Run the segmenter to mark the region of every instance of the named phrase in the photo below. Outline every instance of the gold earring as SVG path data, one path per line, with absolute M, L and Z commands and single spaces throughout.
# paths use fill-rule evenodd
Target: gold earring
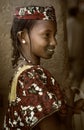
M 23 39 L 22 38 L 22 43 L 25 44 L 27 42 Z

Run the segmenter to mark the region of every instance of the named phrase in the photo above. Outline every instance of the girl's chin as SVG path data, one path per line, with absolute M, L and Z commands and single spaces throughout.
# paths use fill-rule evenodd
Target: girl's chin
M 51 59 L 53 55 L 49 55 L 44 59 Z

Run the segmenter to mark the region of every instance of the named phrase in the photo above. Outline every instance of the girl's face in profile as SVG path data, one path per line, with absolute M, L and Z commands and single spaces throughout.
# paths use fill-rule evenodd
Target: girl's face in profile
M 54 51 L 56 44 L 56 37 L 55 39 L 57 29 L 56 27 L 56 23 L 52 21 L 46 20 L 47 21 L 43 20 L 37 20 L 35 24 L 30 32 L 30 38 L 31 44 L 30 42 L 31 46 L 31 54 L 35 57 L 40 57 L 46 59 L 51 58 L 54 52 Z

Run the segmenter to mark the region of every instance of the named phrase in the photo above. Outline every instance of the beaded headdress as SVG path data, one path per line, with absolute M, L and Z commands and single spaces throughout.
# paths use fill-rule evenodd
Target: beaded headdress
M 26 7 L 18 7 L 16 8 L 14 16 L 19 19 L 29 19 L 33 20 L 31 19 L 36 20 L 50 20 L 55 21 L 56 19 L 55 15 L 55 11 L 53 7 L 54 6 L 48 6 L 44 7 L 40 6 L 28 6 Z

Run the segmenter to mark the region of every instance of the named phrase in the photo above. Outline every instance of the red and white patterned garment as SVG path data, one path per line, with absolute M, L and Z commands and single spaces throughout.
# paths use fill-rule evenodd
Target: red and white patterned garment
M 49 71 L 38 65 L 37 65 L 23 71 L 19 76 L 17 80 L 17 87 L 16 85 L 17 90 L 16 95 L 17 93 L 16 100 L 13 102 L 9 103 L 9 105 L 7 113 L 5 117 L 4 126 L 4 130 L 29 130 L 31 129 L 43 119 L 47 117 L 57 111 L 60 111 L 61 113 L 65 113 L 65 105 L 63 99 L 63 97 L 60 90 L 59 86 L 54 78 L 50 73 Z

